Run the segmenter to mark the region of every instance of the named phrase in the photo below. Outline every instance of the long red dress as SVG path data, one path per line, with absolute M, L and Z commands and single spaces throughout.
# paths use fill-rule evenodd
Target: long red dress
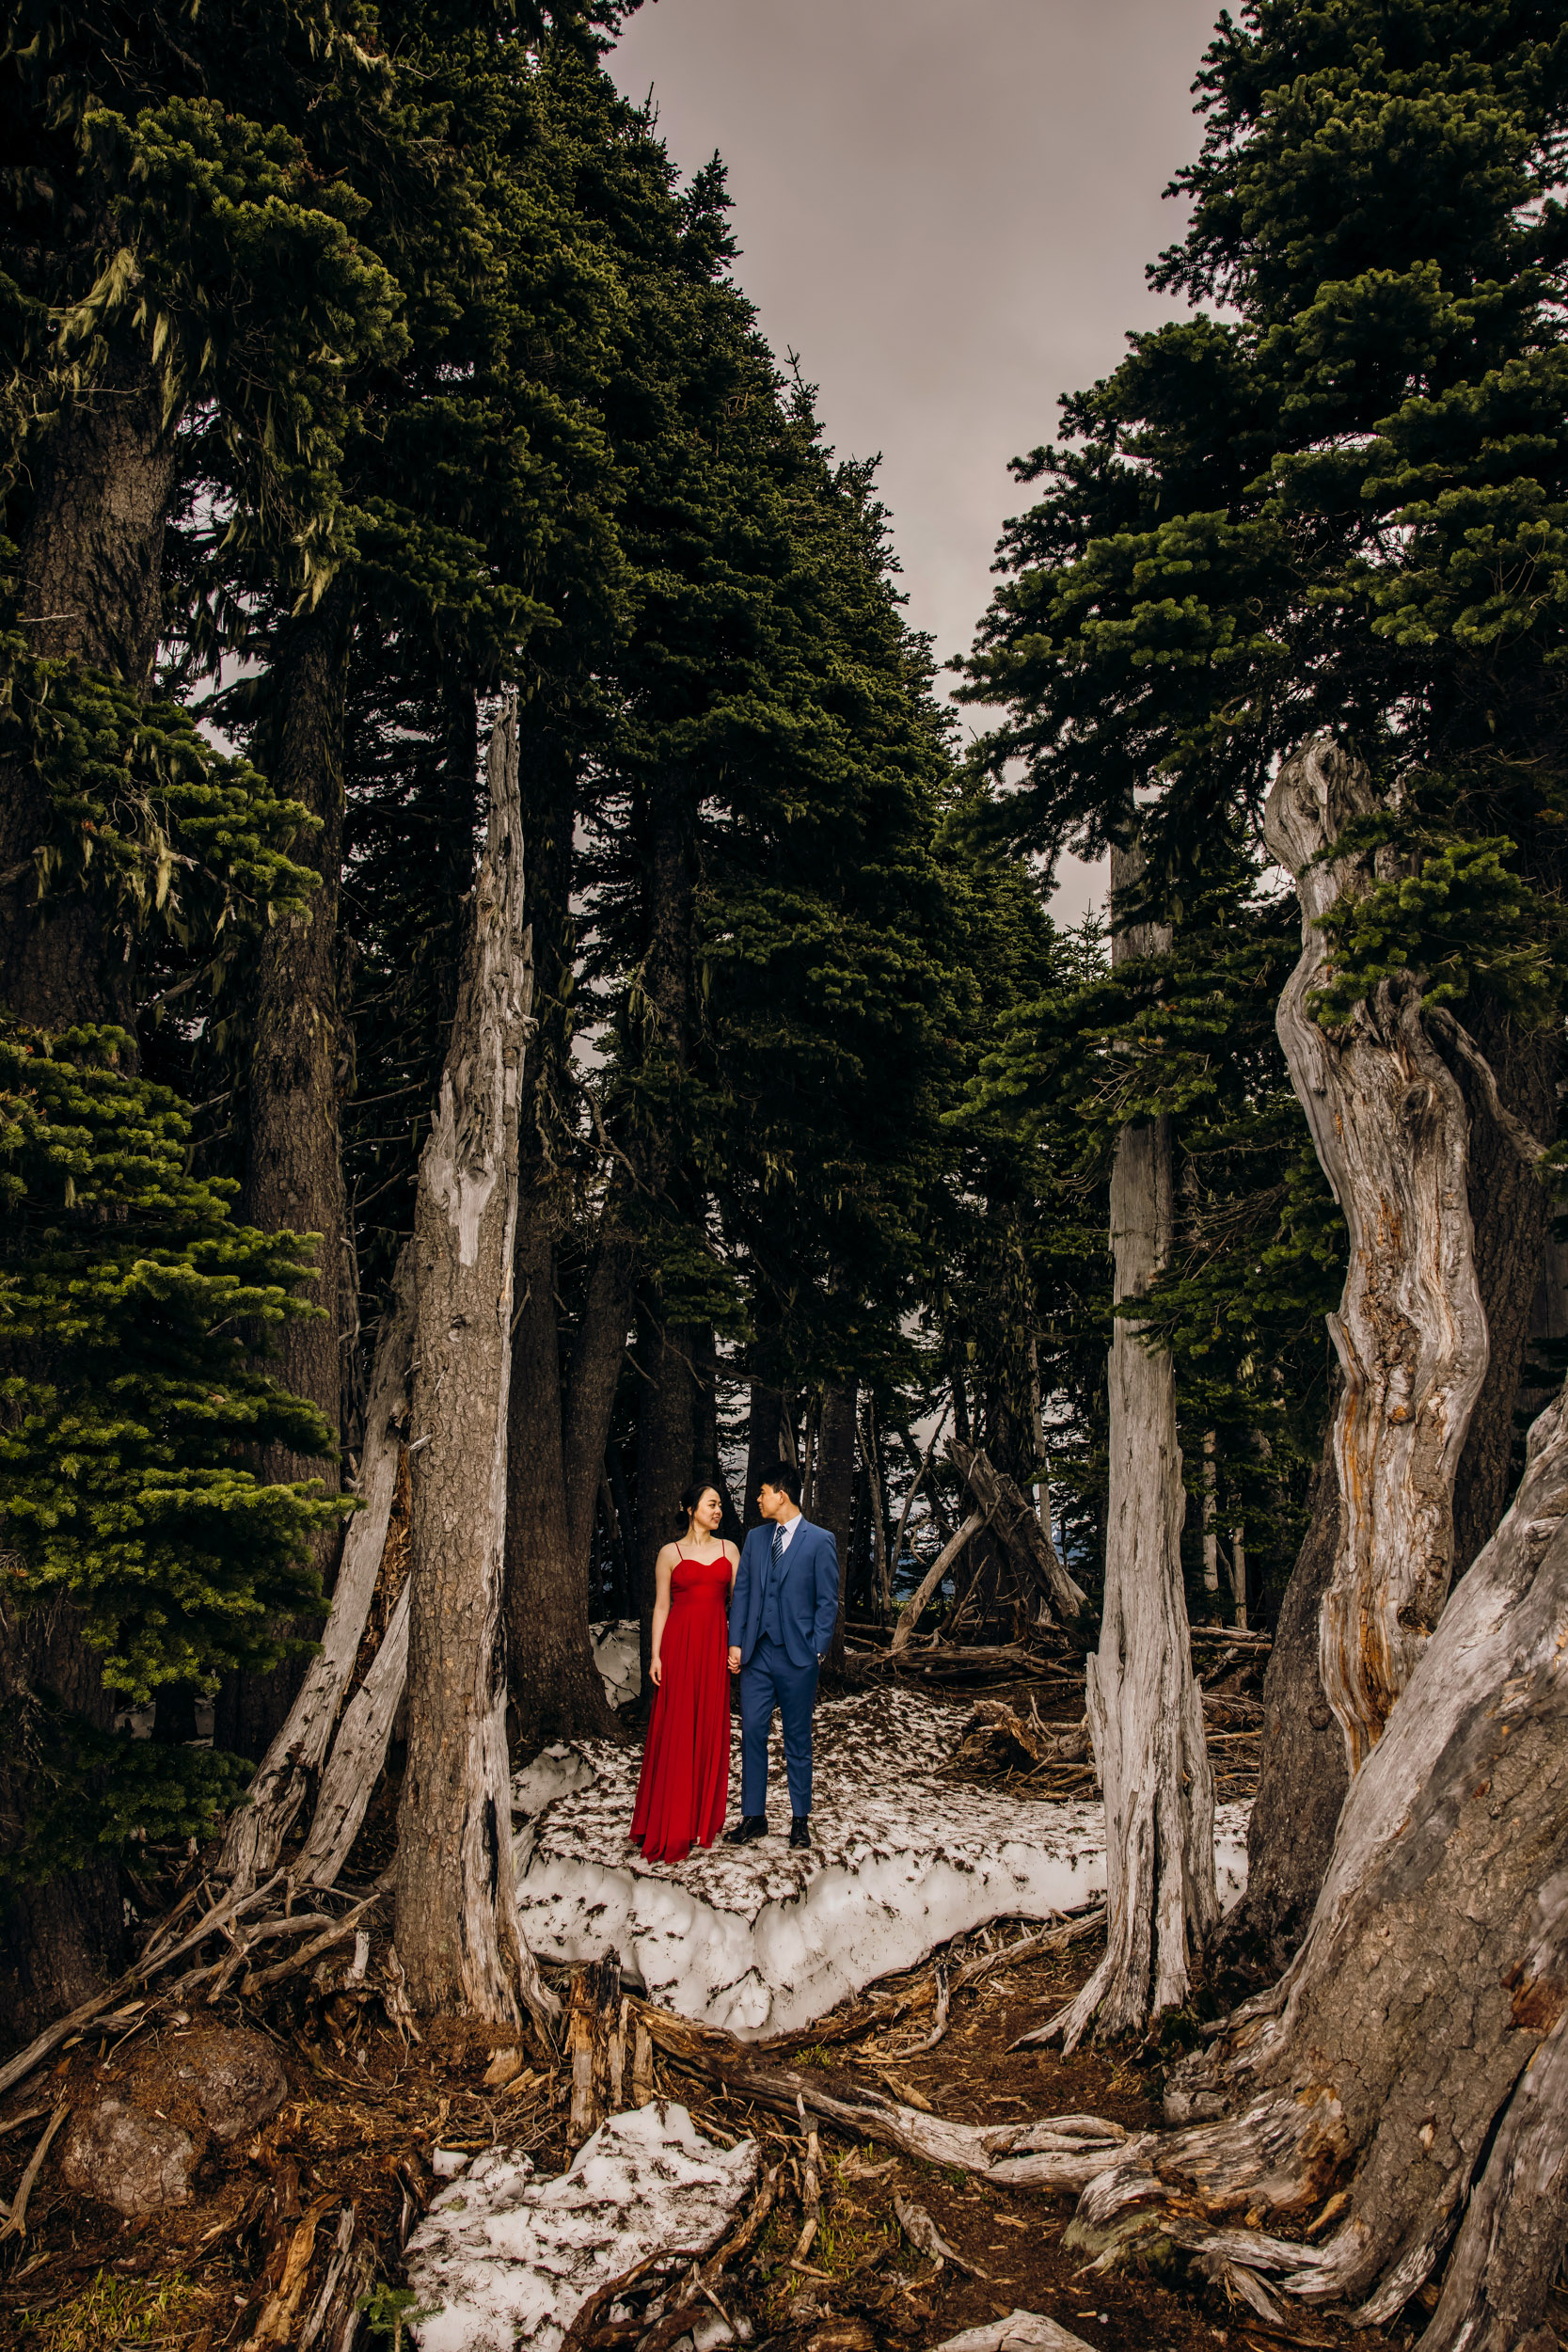
M 661 1642 L 662 1680 L 655 1694 L 630 1835 L 649 1861 L 684 1860 L 693 1845 L 711 1846 L 724 1823 L 729 1772 L 730 1715 L 727 1661 L 727 1606 L 732 1566 L 722 1550 L 710 1561 L 679 1557 L 672 1572 L 671 1605 Z

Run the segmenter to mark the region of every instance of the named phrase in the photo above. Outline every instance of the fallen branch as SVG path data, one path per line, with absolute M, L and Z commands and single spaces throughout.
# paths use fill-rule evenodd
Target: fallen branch
M 957 1532 L 942 1548 L 937 1559 L 901 1612 L 893 1633 L 889 1655 L 896 1657 L 907 1647 L 920 1617 L 953 1562 L 986 1523 L 986 1512 L 977 1508 L 970 1513 Z
M 69 2103 L 62 2103 L 55 2110 L 27 2164 L 5 2221 L 0 2227 L 0 2243 L 25 2233 L 26 2211 L 31 2193 L 52 2143 L 71 2110 Z
M 1046 2118 L 1033 2122 L 983 2126 L 961 2124 L 867 2092 L 855 2099 L 838 2099 L 797 2071 L 758 2067 L 751 2046 L 715 2027 L 701 2026 L 641 2001 L 635 2004 L 655 2043 L 671 2062 L 717 2081 L 733 2096 L 791 2117 L 807 2109 L 855 2137 L 869 2137 L 937 2165 L 947 2165 L 1013 2186 L 1056 2191 L 1083 2188 L 1115 2161 L 1133 2157 L 1151 2142 L 1149 2135 L 1132 2136 L 1112 2121 L 1079 2115 Z
M 283 1880 L 281 1871 L 258 1889 L 230 1896 L 210 1910 L 197 1927 L 168 1947 L 155 1953 L 152 1947 L 110 1986 L 51 2025 L 0 2068 L 0 2098 L 65 2041 L 100 2018 L 110 2024 L 125 2020 L 108 2015 L 125 1997 L 222 1927 L 259 1906 Z

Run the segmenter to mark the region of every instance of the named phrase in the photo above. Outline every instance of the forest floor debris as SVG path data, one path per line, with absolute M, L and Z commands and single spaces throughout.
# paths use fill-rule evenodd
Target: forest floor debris
M 1027 2314 L 1111 2351 L 1408 2343 L 1411 2328 L 1361 2336 L 1306 2313 L 1285 2337 L 1200 2280 L 1132 2275 L 1093 2280 L 1059 2245 L 1074 2197 L 944 2164 L 837 2125 L 822 2107 L 883 2100 L 975 2130 L 1086 2112 L 1133 2135 L 1159 2123 L 1163 2064 L 1197 2020 L 1179 2021 L 1166 2046 L 1075 2054 L 1016 2047 L 1083 1983 L 1102 1945 L 1099 1913 L 1087 1906 L 1065 1920 L 1010 1917 L 971 1929 L 784 2038 L 746 2042 L 747 2063 L 788 2071 L 813 2086 L 814 2162 L 794 2100 L 764 2106 L 655 2046 L 648 2091 L 681 2107 L 718 2149 L 755 2140 L 768 2190 L 747 2246 L 700 2290 L 655 2270 L 597 2313 L 571 2352 L 673 2352 L 676 2326 L 720 2342 L 730 2326 L 779 2352 L 918 2352 L 1006 2321 L 1021 2346 Z M 24 2236 L 0 2249 L 0 2344 L 54 2352 L 158 2343 L 206 2352 L 250 2344 L 270 2311 L 299 2342 L 337 2275 L 338 2308 L 362 2302 L 358 2346 L 389 2342 L 414 2304 L 403 2251 L 453 2170 L 494 2152 L 531 2159 L 539 2182 L 564 2174 L 571 2160 L 569 2067 L 532 2036 L 436 2022 L 400 2025 L 380 1911 L 312 1964 L 241 2000 L 244 1971 L 227 1979 L 210 2014 L 266 2033 L 289 2083 L 284 2103 L 251 2134 L 202 2146 L 187 2204 L 130 2222 L 61 2182 L 57 2145 L 34 2170 Z M 0 2098 L 0 2195 L 13 2200 L 55 2114 L 117 2096 L 149 2103 L 178 2072 L 212 1979 L 199 1947 L 175 1966 L 204 1971 L 187 2004 L 119 1998 Z M 956 1758 L 974 1704 L 941 1702 L 944 1746 L 930 1752 L 945 1802 L 961 1788 L 1012 1804 L 1019 1770 Z M 993 1695 L 1059 1731 L 1082 1719 L 1082 1681 L 1033 1675 Z M 911 2246 L 896 2204 L 921 2211 L 970 2270 Z M 1247 1691 L 1216 1693 L 1211 1723 L 1245 1729 Z M 179 1944 L 204 1899 L 198 1878 L 163 1949 Z
M 384 2342 L 413 2303 L 401 2251 L 437 2195 L 436 2150 L 473 2161 L 492 2150 L 530 2156 L 542 2182 L 568 2168 L 569 2073 L 526 2037 L 433 2023 L 406 2045 L 369 2003 L 340 2029 L 335 2012 L 298 1981 L 273 1996 L 270 2030 L 291 2085 L 286 2104 L 248 2139 L 205 2152 L 190 2205 L 132 2223 L 64 2188 L 51 2162 L 33 2189 L 27 2239 L 0 2282 L 0 2343 L 49 2352 L 153 2341 L 204 2352 L 248 2343 L 307 2216 L 322 2208 L 297 2310 L 309 2315 L 335 2249 L 334 2217 L 348 2205 L 377 2268 L 362 2288 Z M 1037 2313 L 1106 2352 L 1195 2352 L 1220 2344 L 1268 2352 L 1283 2341 L 1324 2345 L 1407 2344 L 1411 2328 L 1361 2336 L 1307 2313 L 1284 2339 L 1200 2282 L 1133 2275 L 1092 2280 L 1059 2244 L 1074 2198 L 981 2177 L 845 2134 L 819 2119 L 818 2231 L 800 2257 L 806 2147 L 799 2118 L 756 2106 L 655 2049 L 653 2094 L 683 2106 L 716 2147 L 754 2139 L 777 2190 L 755 2238 L 713 2286 L 727 2319 L 780 2352 L 871 2343 L 879 2352 L 919 2352 L 1021 2312 Z M 974 2127 L 1085 2110 L 1134 2133 L 1157 2125 L 1164 2050 L 1061 2054 L 1013 2048 L 1082 1982 L 1101 1948 L 1096 1922 L 1068 1939 L 1020 1920 L 993 1923 L 784 2042 L 746 2046 L 757 2063 L 794 2070 L 848 2103 L 883 2091 L 887 2073 L 942 2117 Z M 132 2051 L 95 2035 L 57 2058 L 47 2089 L 55 2104 L 82 2102 L 130 2081 Z M 634 2352 L 673 2287 L 651 2274 L 573 2352 Z M 927 2214 L 937 2233 L 984 2278 L 912 2249 L 898 2221 L 895 2200 Z M 15 2187 L 42 2122 L 0 2137 L 0 2191 Z M 919 2049 L 935 2014 L 939 1970 L 949 1983 L 949 2022 L 935 2047 Z M 518 2050 L 522 2069 L 499 2090 L 483 2086 L 499 2048 Z M 172 2063 L 184 2029 L 166 2022 L 148 2029 Z

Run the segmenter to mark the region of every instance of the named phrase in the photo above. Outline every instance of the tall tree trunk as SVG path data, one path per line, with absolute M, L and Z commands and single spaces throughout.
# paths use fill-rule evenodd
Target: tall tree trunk
M 1282 1969 L 1306 1931 L 1326 1869 L 1348 1782 L 1343 1739 L 1323 1688 L 1318 1660 L 1321 1608 L 1340 1546 L 1340 1502 L 1335 1454 L 1336 1414 L 1332 1411 L 1308 1497 L 1308 1524 L 1283 1597 L 1264 1681 L 1259 1781 L 1248 1822 L 1248 1876 L 1244 1896 L 1224 1923 L 1227 1946 L 1255 1939 L 1275 1972 Z
M 29 494 L 17 544 L 21 612 L 29 652 L 40 659 L 69 660 L 119 677 L 136 693 L 148 691 L 156 649 L 164 537 L 177 459 L 174 434 L 165 428 L 157 389 L 139 353 L 113 357 L 100 378 L 77 390 L 55 423 L 28 443 Z M 134 969 L 127 944 L 106 925 L 88 892 L 64 885 L 40 903 L 38 853 L 55 831 L 49 795 L 25 748 L 0 739 L 0 1004 L 24 1024 L 52 1031 L 87 1022 L 134 1025 Z M 119 1869 L 105 1859 L 43 1884 L 12 1888 L 0 1903 L 0 2030 L 24 2034 L 92 1992 L 102 1969 L 119 1966 L 124 1937 Z M 40 1792 L 30 1772 L 37 1752 L 27 1733 L 41 1693 L 51 1694 L 98 1730 L 109 1729 L 114 1710 L 74 1607 L 60 1601 L 25 1613 L 9 1601 L 0 1612 L 0 1709 L 8 1729 L 0 1746 L 0 1833 L 12 1837 Z
M 858 1382 L 854 1378 L 829 1386 L 823 1398 L 817 1453 L 816 1520 L 835 1537 L 839 1565 L 839 1602 L 830 1659 L 832 1670 L 843 1672 L 846 1619 L 854 1508 Z
M 746 1532 L 762 1523 L 755 1498 L 764 1475 L 782 1459 L 782 1430 L 785 1410 L 784 1391 L 763 1379 L 753 1378 L 750 1389 L 748 1456 L 742 1516 Z
M 353 588 L 341 573 L 311 613 L 286 625 L 271 682 L 274 704 L 266 732 L 265 764 L 275 790 L 302 803 L 320 824 L 291 842 L 290 854 L 320 878 L 304 913 L 281 917 L 261 937 L 255 985 L 247 1089 L 247 1153 L 240 1204 L 245 1221 L 269 1232 L 283 1228 L 319 1234 L 309 1299 L 323 1314 L 289 1320 L 271 1342 L 270 1370 L 287 1389 L 316 1405 L 336 1433 L 341 1394 L 341 1303 L 346 1231 L 339 1112 L 341 1030 L 338 985 L 338 919 L 343 836 L 342 723 Z M 307 1661 L 293 1655 L 267 1672 L 230 1675 L 219 1691 L 214 1737 L 219 1746 L 259 1759 L 278 1734 L 305 1676 Z M 329 1493 L 341 1486 L 337 1457 L 307 1457 L 272 1446 L 261 1454 L 257 1470 L 269 1484 L 316 1478 Z M 315 1564 L 329 1589 L 342 1535 L 335 1526 L 315 1537 Z
M 1374 2327 L 1390 2322 L 1454 2249 L 1421 2352 L 1532 2352 L 1567 2233 L 1568 2076 L 1562 2055 L 1568 2018 L 1568 1689 L 1561 1628 L 1568 1619 L 1568 1395 L 1551 1406 L 1531 1431 L 1525 1481 L 1501 1527 L 1455 1591 L 1349 1792 L 1307 1938 L 1277 1986 L 1232 2016 L 1223 2036 L 1172 2076 L 1166 2112 L 1215 2120 L 1135 2142 L 1085 2192 L 1066 2242 L 1107 2258 L 1172 2241 L 1256 2306 L 1261 2273 L 1273 2286 Z M 1288 2218 L 1297 2234 L 1275 2237 L 1260 2224 Z
M 541 2018 L 556 2008 L 524 1946 L 517 1919 L 510 1820 L 502 1613 L 512 1287 L 517 1206 L 517 1125 L 531 990 L 524 908 L 515 706 L 497 723 L 489 752 L 490 818 L 439 1104 L 420 1163 L 415 1212 L 416 1353 L 413 1402 L 415 1472 L 409 1621 L 408 1742 L 395 1867 L 395 1935 L 414 2002 L 425 2010 L 510 2023 L 521 1999 Z
M 566 1480 L 554 1248 L 548 1202 L 536 1195 L 519 1213 L 515 1264 L 515 1312 L 508 1426 L 506 1608 L 512 1690 L 521 1744 L 531 1749 L 550 1740 L 613 1735 L 618 1726 L 593 1657 L 589 1625 L 589 1555 L 597 1483 L 582 1470 L 583 1496 L 570 1495 Z M 604 1447 L 601 1440 L 596 1467 L 602 1469 Z
M 32 493 L 18 548 L 21 609 L 29 651 L 38 658 L 72 660 L 117 676 L 140 694 L 150 683 L 160 615 L 163 546 L 176 462 L 175 436 L 162 425 L 159 390 L 139 354 L 115 358 L 98 381 L 81 388 L 53 427 L 30 439 L 26 455 Z M 40 904 L 35 855 L 53 831 L 47 789 L 24 751 L 7 745 L 0 754 L 0 1001 L 24 1023 L 52 1030 L 92 1020 L 130 1026 L 135 1013 L 132 963 L 86 892 L 64 886 Z
M 659 1549 L 684 1531 L 678 1497 L 693 1477 L 697 1395 L 692 1365 L 701 1327 L 658 1323 L 651 1311 L 645 1315 L 641 1353 L 645 1378 L 641 1385 L 637 1459 L 640 1650 L 643 1691 L 652 1692 L 649 1677 L 652 1617 L 656 1587 L 655 1565 Z
M 1365 854 L 1330 861 L 1323 857 L 1349 822 L 1380 805 L 1365 767 L 1322 737 L 1282 765 L 1264 811 L 1267 846 L 1295 877 L 1302 904 L 1304 951 L 1280 997 L 1277 1032 L 1323 1166 L 1349 1228 L 1349 1265 L 1340 1311 L 1328 1324 L 1346 1380 L 1333 1429 L 1341 1509 L 1339 1545 L 1320 1615 L 1323 1689 L 1340 1724 L 1353 1775 L 1372 1749 L 1446 1601 L 1453 1562 L 1454 1477 L 1488 1360 L 1487 1328 L 1476 1278 L 1467 1184 L 1468 1120 L 1460 1088 L 1427 1035 L 1415 975 L 1384 980 L 1339 1031 L 1326 1032 L 1312 1016 L 1308 997 L 1326 977 L 1327 946 L 1317 921 L 1338 899 L 1370 888 L 1373 864 Z
M 508 1445 L 507 1613 L 511 1682 L 520 1738 L 527 1747 L 558 1738 L 613 1736 L 618 1727 L 592 1654 L 589 1583 L 596 1502 L 625 1343 L 635 1254 L 619 1234 L 620 1188 L 611 1182 L 562 1393 L 555 1237 L 568 1209 L 561 1162 L 569 1148 L 570 1124 L 561 1107 L 568 1093 L 578 932 L 572 899 L 578 779 L 571 745 L 560 727 L 546 721 L 531 726 L 524 744 L 523 806 L 532 846 L 527 901 L 535 972 L 534 1064 L 520 1142 L 522 1174 L 515 1279 L 516 1307 Z
M 1105 1808 L 1108 1923 L 1106 1954 L 1080 1993 L 1055 2021 L 1069 2051 L 1092 2025 L 1108 2037 L 1137 2029 L 1187 1997 L 1194 1962 L 1213 1932 L 1219 1915 L 1213 1855 L 1213 1788 L 1193 1669 L 1180 1547 L 1185 1505 L 1171 1357 L 1147 1347 L 1137 1321 L 1117 1317 L 1109 1370 L 1109 1503 L 1104 1597 L 1099 1650 L 1086 1661 L 1087 1712 Z M 1116 1302 L 1143 1297 L 1168 1261 L 1175 1223 L 1171 1142 L 1166 1120 L 1122 1128 L 1110 1185 Z M 1143 873 L 1143 853 L 1137 848 L 1112 850 L 1113 961 L 1118 963 L 1170 949 L 1166 926 L 1131 923 L 1123 912 Z

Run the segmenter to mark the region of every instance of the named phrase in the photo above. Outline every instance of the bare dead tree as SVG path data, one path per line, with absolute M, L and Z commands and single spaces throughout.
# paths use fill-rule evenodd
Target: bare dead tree
M 1345 1376 L 1335 1420 L 1334 1448 L 1342 1504 L 1335 1563 L 1322 1606 L 1320 1638 L 1323 1690 L 1342 1729 L 1352 1773 L 1365 1761 L 1446 1602 L 1452 1567 L 1454 1476 L 1488 1363 L 1488 1333 L 1478 1284 L 1466 1179 L 1469 1122 L 1461 1089 L 1427 1032 L 1418 977 L 1406 972 L 1380 982 L 1341 1027 L 1327 1030 L 1313 1017 L 1311 998 L 1329 975 L 1328 945 L 1318 923 L 1338 898 L 1367 894 L 1376 880 L 1371 855 L 1324 856 L 1350 822 L 1380 805 L 1366 767 L 1323 737 L 1282 765 L 1264 811 L 1267 847 L 1294 875 L 1301 898 L 1304 949 L 1277 1008 L 1277 1030 L 1321 1163 L 1349 1227 L 1348 1272 L 1340 1308 L 1328 1325 Z
M 1213 1788 L 1191 1656 L 1180 1544 L 1185 1504 L 1171 1358 L 1148 1346 L 1137 1320 L 1117 1316 L 1109 1368 L 1109 1492 L 1104 1598 L 1098 1652 L 1086 1659 L 1087 1715 L 1104 1799 L 1109 1915 L 1106 1953 L 1081 1991 L 1053 2022 L 1069 2051 L 1093 2026 L 1109 2036 L 1134 2030 L 1186 1999 L 1195 1958 L 1212 1935 L 1219 1915 L 1213 1852 Z M 1171 1138 L 1164 1120 L 1124 1127 L 1118 1136 L 1111 1186 L 1111 1230 L 1117 1303 L 1144 1296 L 1169 1258 L 1174 1226 Z M 1169 950 L 1169 927 L 1126 919 L 1144 869 L 1137 846 L 1112 851 L 1113 960 L 1117 963 Z
M 408 1628 L 408 1744 L 395 1868 L 396 1942 L 416 2006 L 499 2022 L 515 2020 L 519 1996 L 541 2022 L 558 2010 L 523 1943 L 517 1920 L 511 1837 L 502 1627 L 508 1415 L 520 1087 L 531 990 L 525 922 L 516 709 L 511 702 L 493 731 L 488 755 L 489 816 L 437 1110 L 420 1163 L 415 1211 L 416 1354 L 413 1400 L 416 1460 Z

